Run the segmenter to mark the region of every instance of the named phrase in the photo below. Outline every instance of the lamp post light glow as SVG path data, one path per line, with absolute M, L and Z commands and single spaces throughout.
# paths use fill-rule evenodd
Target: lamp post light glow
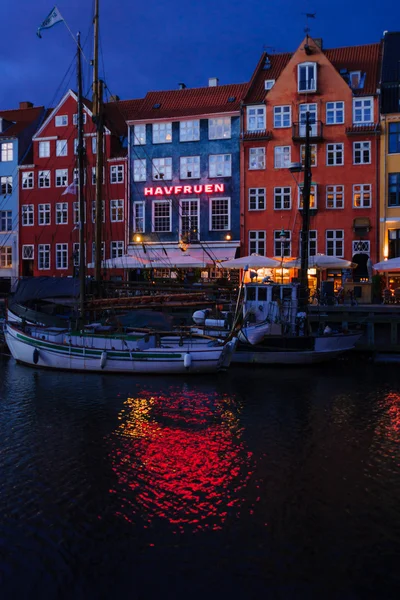
M 283 284 L 284 280 L 283 269 L 284 249 L 284 244 L 287 238 L 286 239 L 286 234 L 284 230 L 283 231 L 283 227 L 279 235 L 279 238 L 281 242 L 281 284 Z
M 142 242 L 141 241 L 141 236 L 139 235 L 135 235 L 134 237 L 134 241 L 138 243 Z

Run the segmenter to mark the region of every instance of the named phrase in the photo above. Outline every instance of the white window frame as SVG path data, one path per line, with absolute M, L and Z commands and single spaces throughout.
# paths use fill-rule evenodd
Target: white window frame
M 34 260 L 34 244 L 26 244 L 22 246 L 22 260 Z
M 0 144 L 1 150 L 0 158 L 0 162 L 12 162 L 13 160 L 14 153 L 13 144 L 12 142 L 4 142 Z
M 318 231 L 316 230 L 309 230 L 308 248 L 309 256 L 315 256 L 318 252 Z M 312 245 L 314 241 L 315 243 L 315 250 L 316 251 L 312 252 Z M 299 255 L 302 254 L 300 250 Z M 300 241 L 300 246 L 301 244 L 301 239 Z
M 26 172 L 22 172 L 21 183 L 22 190 L 23 189 L 33 189 L 34 187 L 34 172 L 32 171 L 24 171 Z
M 165 122 L 155 123 L 152 126 L 152 143 L 157 144 L 172 143 L 172 122 L 166 121 Z
M 318 127 L 318 104 L 314 102 L 312 103 L 301 103 L 299 107 L 299 133 L 301 137 L 305 137 L 306 133 L 306 115 L 308 111 L 310 114 L 310 122 L 311 128 L 310 135 L 315 137 L 317 135 Z M 313 121 L 314 115 L 315 117 Z
M 288 169 L 291 161 L 291 146 L 274 146 L 274 169 Z
M 133 141 L 134 145 L 145 145 L 146 143 L 146 125 L 144 124 L 138 124 L 133 126 Z
M 12 195 L 13 191 L 13 177 L 11 176 L 0 176 L 0 194 L 5 196 L 6 195 Z
M 78 113 L 75 113 L 73 116 L 73 125 L 77 126 L 78 122 Z M 83 110 L 82 116 L 82 120 L 83 124 L 86 124 L 87 120 L 87 113 L 84 111 Z
M 183 121 L 180 121 L 179 126 L 179 136 L 180 142 L 196 141 L 200 141 L 200 120 L 187 120 Z
M 326 210 L 333 210 L 337 209 L 342 210 L 344 209 L 345 193 L 344 185 L 326 185 Z M 332 198 L 333 206 L 329 206 L 328 201 L 329 194 L 332 194 Z
M 113 222 L 123 222 L 124 220 L 124 200 L 122 199 L 119 199 L 115 200 L 110 200 L 110 221 Z
M 326 230 L 325 236 L 326 246 L 326 254 L 329 256 L 344 257 L 344 230 L 339 229 L 335 230 Z M 337 245 L 341 243 L 341 252 L 337 254 Z M 332 243 L 332 253 L 328 248 L 328 243 Z M 328 233 L 333 233 L 334 235 L 328 238 Z
M 314 210 L 317 209 L 318 203 L 317 204 L 318 194 L 318 185 L 314 184 L 311 185 L 310 194 L 310 210 Z M 303 210 L 302 204 L 303 202 L 303 197 L 302 193 L 303 189 L 302 185 L 298 187 L 298 208 L 299 210 Z
M 278 106 L 274 106 L 274 128 L 278 128 L 281 129 L 286 128 L 290 128 L 292 124 L 292 120 L 291 105 L 280 105 Z M 288 117 L 288 124 L 285 123 L 285 118 Z M 287 123 L 287 118 L 286 122 Z
M 226 139 L 231 139 L 231 117 L 219 117 L 209 119 L 208 124 L 208 136 L 209 140 Z
M 103 240 L 101 243 L 101 261 L 104 261 L 105 259 L 105 243 Z M 93 240 L 92 245 L 92 261 L 94 264 L 95 260 L 95 254 L 96 244 Z
M 292 240 L 292 234 L 290 230 L 284 230 L 285 235 L 286 237 L 284 241 L 280 239 L 281 230 L 274 230 L 274 256 L 279 257 L 290 257 L 292 254 L 291 248 Z
M 56 187 L 64 187 L 68 186 L 68 169 L 56 169 L 55 174 L 55 183 Z
M 13 230 L 13 224 L 12 226 L 13 221 L 12 216 L 12 210 L 0 210 L 0 232 L 2 233 L 9 232 Z M 4 228 L 2 224 L 1 224 L 3 221 L 4 225 Z M 0 245 L 1 247 L 1 242 Z
M 63 157 L 68 156 L 68 140 L 56 140 L 56 156 L 59 157 Z
M 248 210 L 252 212 L 253 211 L 260 211 L 266 209 L 266 188 L 249 188 L 248 197 Z M 252 206 L 253 203 L 253 208 Z
M 358 141 L 353 143 L 353 165 L 360 165 L 371 164 L 371 141 Z M 364 160 L 365 155 L 363 154 L 367 151 L 368 153 L 368 160 Z M 359 160 L 356 159 L 359 158 Z
M 372 184 L 353 184 L 353 209 L 363 209 L 368 208 L 368 209 L 372 208 Z M 360 196 L 360 206 L 356 206 L 356 196 L 358 193 Z M 366 204 L 368 196 L 369 197 L 368 204 Z
M 92 185 L 96 185 L 96 167 L 92 167 L 92 175 L 91 182 L 92 180 Z M 102 182 L 104 185 L 105 181 L 105 167 L 103 167 L 103 173 Z
M 21 206 L 22 212 L 22 225 L 25 226 L 33 226 L 35 221 L 34 218 L 34 204 L 25 204 Z
M 146 181 L 147 175 L 147 162 L 145 158 L 143 159 L 134 159 L 133 164 L 133 179 L 135 182 Z
M 51 266 L 51 257 L 50 244 L 39 244 L 38 247 L 38 270 L 50 270 Z M 45 259 L 47 258 L 48 261 L 48 265 Z M 41 260 L 42 262 L 42 267 L 41 264 Z
M 161 233 L 172 233 L 172 200 L 168 199 L 164 200 L 154 200 L 152 203 L 152 232 Z M 169 206 L 169 215 L 164 215 L 157 217 L 161 219 L 165 219 L 169 218 L 169 229 L 157 229 L 155 220 L 156 218 L 156 207 L 156 206 L 160 205 Z
M 124 255 L 124 242 L 125 241 L 122 240 L 118 241 L 111 241 L 110 244 L 110 258 L 112 259 L 116 258 L 121 257 Z
M 78 168 L 74 168 L 73 171 L 73 180 L 78 186 L 79 170 Z M 85 168 L 83 172 L 84 176 L 84 184 L 86 184 L 86 170 Z
M 353 100 L 353 125 L 374 124 L 374 97 L 354 97 Z M 369 110 L 370 112 L 370 118 L 367 117 Z
M 47 189 L 51 187 L 51 173 L 50 169 L 45 171 L 39 171 L 38 176 L 38 188 L 40 188 Z M 46 183 L 47 181 L 48 185 Z
M 249 149 L 249 170 L 265 170 L 266 166 L 266 151 L 265 147 L 254 147 Z M 254 166 L 252 166 L 252 155 L 254 162 Z
M 267 92 L 268 91 L 274 86 L 276 80 L 275 79 L 271 79 L 269 80 L 265 80 L 264 84 L 264 88 Z
M 327 143 L 326 146 L 326 166 L 344 166 L 344 143 Z M 330 164 L 329 162 L 330 156 L 334 161 Z
M 209 154 L 209 178 L 230 177 L 232 176 L 232 154 Z M 222 162 L 222 169 L 220 168 Z M 227 172 L 224 171 L 227 170 Z
M 66 202 L 60 202 L 56 203 L 56 225 L 68 224 L 68 203 Z
M 251 254 L 255 253 L 262 256 L 266 256 L 266 230 L 249 230 L 248 235 L 248 253 Z
M 91 217 L 92 223 L 95 223 L 96 221 L 96 202 L 94 199 L 92 202 L 92 213 Z M 103 200 L 102 203 L 102 222 L 105 223 L 106 219 L 105 209 L 106 210 L 105 204 L 105 200 Z
M 291 210 L 292 206 L 292 188 L 289 186 L 278 186 L 274 188 L 274 210 Z M 285 207 L 285 202 L 287 202 L 287 196 L 289 196 L 289 205 Z M 277 207 L 277 200 L 280 199 L 281 207 Z
M 51 225 L 51 204 L 49 203 L 42 203 L 38 204 L 38 225 L 41 226 L 47 226 Z
M 123 183 L 124 181 L 124 165 L 113 165 L 111 166 L 110 167 L 110 183 L 113 184 Z
M 326 102 L 326 125 L 330 126 L 333 125 L 344 124 L 345 120 L 345 105 L 344 101 L 332 101 Z M 333 120 L 332 122 L 328 122 L 328 114 L 332 114 Z M 342 113 L 342 116 L 340 120 L 340 113 Z
M 310 144 L 311 168 L 312 167 L 316 167 L 317 165 L 317 144 Z M 303 143 L 300 147 L 300 161 L 303 167 L 304 167 L 305 161 L 305 146 Z
M 311 92 L 317 92 L 317 63 L 308 61 L 297 65 L 298 89 L 298 93 Z M 306 87 L 302 88 L 301 85 L 300 72 L 303 67 L 308 71 L 311 67 L 313 70 L 313 76 L 311 79 L 307 76 L 306 80 L 307 82 Z M 310 85 L 308 82 L 310 79 Z
M 247 132 L 261 132 L 266 130 L 266 105 L 255 105 L 253 106 L 247 106 L 246 112 L 247 120 Z
M 73 202 L 73 223 L 75 224 L 79 224 L 80 220 L 80 210 L 79 203 L 77 202 Z M 84 223 L 86 223 L 86 202 L 85 200 L 84 207 Z M 104 211 L 103 214 L 104 216 Z
M 200 156 L 181 156 L 180 159 L 180 179 L 196 179 L 200 178 Z
M 209 223 L 209 231 L 229 231 L 231 228 L 231 197 L 217 198 L 210 198 Z M 212 227 L 213 221 L 213 211 L 216 201 L 227 201 L 228 212 L 227 213 L 227 222 L 226 226 L 222 227 Z M 222 215 L 223 218 L 226 215 Z
M 152 159 L 152 179 L 158 181 L 167 181 L 172 180 L 172 157 L 160 157 Z
M 68 243 L 57 243 L 56 246 L 56 270 L 64 270 L 68 269 Z
M 46 158 L 50 157 L 50 141 L 40 141 L 39 143 L 38 154 L 39 158 Z
M 145 231 L 145 202 L 143 201 L 134 201 L 133 204 L 133 217 L 132 224 L 133 232 L 136 233 L 144 233 Z M 137 216 L 137 209 L 140 207 L 142 210 L 142 215 Z M 138 228 L 138 223 L 139 219 L 143 224 L 142 228 Z
M 68 115 L 57 115 L 55 118 L 55 125 L 56 127 L 60 127 L 67 126 L 68 124 Z
M 12 260 L 12 246 L 6 246 L 2 245 L 1 247 L 0 245 L 0 269 L 5 268 L 3 269 L 7 269 L 12 268 L 13 265 Z
M 190 234 L 194 228 L 199 239 L 200 235 L 200 203 L 198 198 L 185 198 L 180 200 L 179 230 L 180 236 Z M 183 219 L 187 217 L 190 221 L 190 226 L 189 230 L 184 230 L 183 225 Z M 189 213 L 184 214 L 185 206 L 189 206 Z M 192 207 L 195 206 L 194 214 L 192 214 Z

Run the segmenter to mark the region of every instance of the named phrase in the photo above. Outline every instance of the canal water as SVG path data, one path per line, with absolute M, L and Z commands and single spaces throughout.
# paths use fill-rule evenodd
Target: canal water
M 25 368 L 6 358 L 0 360 L 0 598 L 7 599 L 196 598 L 340 599 L 397 598 L 400 587 L 400 393 L 399 369 L 352 358 L 317 368 L 232 368 L 231 373 L 205 377 L 128 377 L 53 373 Z

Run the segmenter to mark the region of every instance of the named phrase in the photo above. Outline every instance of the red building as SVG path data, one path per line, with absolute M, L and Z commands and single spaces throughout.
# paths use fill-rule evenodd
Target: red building
M 71 89 L 63 98 L 56 108 L 50 109 L 42 125 L 33 138 L 31 152 L 20 168 L 19 181 L 19 203 L 20 225 L 19 247 L 20 251 L 20 274 L 24 276 L 71 276 L 76 274 L 79 263 L 79 214 L 76 187 L 71 185 L 77 178 L 77 97 Z M 103 196 L 103 258 L 108 259 L 125 254 L 127 234 L 127 162 L 126 127 L 123 111 L 125 103 L 116 102 L 106 105 L 105 112 Z M 91 102 L 84 100 L 85 180 L 84 190 L 86 207 L 86 263 L 90 265 L 94 260 L 95 173 L 96 155 L 96 127 L 92 121 Z M 122 277 L 122 271 L 112 270 L 112 276 Z M 89 266 L 88 273 L 92 275 L 93 271 Z
M 323 253 L 356 261 L 361 266 L 356 272 L 361 276 L 365 271 L 368 258 L 378 261 L 379 173 L 379 113 L 377 89 L 379 85 L 381 48 L 379 44 L 322 50 L 322 40 L 307 37 L 294 54 L 263 54 L 250 82 L 249 90 L 244 100 L 245 104 L 241 154 L 242 174 L 241 219 L 241 245 L 243 254 L 256 252 L 270 256 L 300 256 L 299 236 L 301 225 L 301 185 L 304 174 L 293 175 L 288 168 L 290 163 L 304 161 L 305 119 L 308 110 L 312 123 L 311 139 L 312 149 L 312 183 L 310 230 L 310 254 Z

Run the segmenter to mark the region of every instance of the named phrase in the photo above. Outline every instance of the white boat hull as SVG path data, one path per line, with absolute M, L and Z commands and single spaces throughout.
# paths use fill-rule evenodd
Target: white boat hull
M 210 373 L 228 368 L 236 345 L 236 339 L 224 345 L 189 342 L 166 347 L 155 347 L 137 351 L 132 349 L 122 350 L 112 350 L 99 348 L 99 344 L 89 347 L 84 344 L 82 339 L 80 346 L 67 343 L 56 343 L 46 340 L 39 339 L 19 330 L 8 323 L 5 327 L 5 338 L 11 353 L 16 361 L 29 366 L 59 370 L 111 373 L 183 374 Z

